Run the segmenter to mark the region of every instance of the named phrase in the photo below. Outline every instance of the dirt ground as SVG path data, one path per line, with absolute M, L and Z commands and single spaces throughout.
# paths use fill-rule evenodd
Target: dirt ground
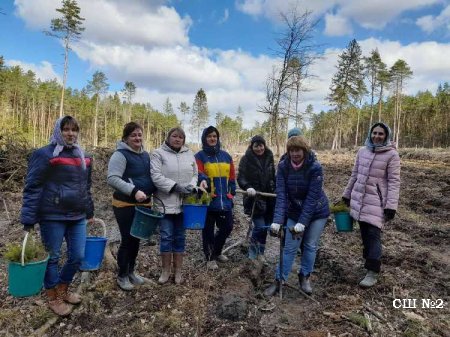
M 267 247 L 267 264 L 252 263 L 246 259 L 246 247 L 238 245 L 227 252 L 230 261 L 220 265 L 218 272 L 207 271 L 202 257 L 200 231 L 189 231 L 184 271 L 185 283 L 177 287 L 172 283 L 161 286 L 156 284 L 160 267 L 158 247 L 142 243 L 138 259 L 138 272 L 148 279 L 148 283 L 132 292 L 123 292 L 116 287 L 114 264 L 105 263 L 99 271 L 90 273 L 88 282 L 81 284 L 81 276 L 77 275 L 73 288 L 83 293 L 83 303 L 67 318 L 57 318 L 45 306 L 43 294 L 27 298 L 14 298 L 8 294 L 6 263 L 2 263 L 0 271 L 0 336 L 24 336 L 35 335 L 60 336 L 320 336 L 450 336 L 449 292 L 450 288 L 450 175 L 449 150 L 440 155 L 430 158 L 402 155 L 402 181 L 399 210 L 394 220 L 386 226 L 383 235 L 382 275 L 379 284 L 365 291 L 357 286 L 364 274 L 361 243 L 358 227 L 351 233 L 337 233 L 331 219 L 323 234 L 312 279 L 314 290 L 312 297 L 306 297 L 298 291 L 297 272 L 299 256 L 288 283 L 284 288 L 284 298 L 265 298 L 262 293 L 272 280 L 278 256 L 278 240 L 269 236 Z M 111 192 L 103 183 L 108 153 L 104 151 L 95 155 L 94 193 L 97 216 L 107 223 L 109 243 L 113 258 L 116 253 L 119 240 L 110 202 Z M 319 152 L 318 157 L 325 169 L 325 187 L 330 201 L 337 201 L 349 177 L 354 158 L 354 152 Z M 1 202 L 0 250 L 9 242 L 21 240 L 22 231 L 17 221 L 21 200 L 20 188 L 3 194 L 13 221 L 9 224 Z M 226 247 L 244 238 L 248 227 L 248 218 L 243 214 L 241 196 L 236 197 L 234 229 Z

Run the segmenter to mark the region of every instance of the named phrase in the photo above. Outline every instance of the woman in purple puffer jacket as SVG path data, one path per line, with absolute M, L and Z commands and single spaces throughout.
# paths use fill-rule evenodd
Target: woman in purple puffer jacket
M 386 124 L 378 122 L 371 127 L 364 146 L 358 152 L 351 176 L 342 197 L 344 201 L 350 208 L 350 216 L 359 222 L 363 246 L 363 256 L 367 273 L 359 285 L 365 288 L 371 287 L 377 283 L 381 265 L 382 248 L 381 243 L 381 231 L 385 223 L 393 219 L 396 213 L 398 204 L 400 184 L 400 159 L 395 144 L 391 140 L 391 130 Z

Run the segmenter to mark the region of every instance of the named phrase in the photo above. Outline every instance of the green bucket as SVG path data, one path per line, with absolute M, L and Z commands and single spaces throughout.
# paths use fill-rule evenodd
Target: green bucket
M 160 199 L 155 196 L 152 198 L 159 200 L 163 208 L 163 213 L 161 213 L 155 209 L 147 207 L 139 206 L 135 206 L 135 213 L 130 231 L 130 234 L 134 237 L 145 240 L 150 239 L 157 227 L 160 221 L 165 215 L 165 205 Z
M 353 220 L 350 216 L 350 212 L 338 212 L 334 214 L 335 221 L 337 232 L 349 232 L 353 231 Z
M 21 263 L 15 262 L 9 262 L 8 267 L 8 289 L 10 294 L 15 297 L 26 297 L 35 295 L 41 291 L 43 284 L 46 269 L 49 257 L 41 261 L 26 263 L 24 263 L 24 256 L 25 248 L 29 233 L 26 233 L 22 246 Z

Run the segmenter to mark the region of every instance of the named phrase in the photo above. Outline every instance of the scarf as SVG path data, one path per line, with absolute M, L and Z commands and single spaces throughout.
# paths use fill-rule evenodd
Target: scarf
M 61 126 L 61 122 L 64 117 L 60 117 L 55 123 L 53 133 L 50 140 L 50 144 L 56 145 L 53 153 L 53 157 L 57 157 L 63 151 L 64 147 L 69 148 L 74 148 L 74 152 L 81 160 L 81 166 L 83 170 L 86 170 L 86 165 L 85 161 L 84 152 L 76 140 L 73 145 L 67 145 L 62 135 Z

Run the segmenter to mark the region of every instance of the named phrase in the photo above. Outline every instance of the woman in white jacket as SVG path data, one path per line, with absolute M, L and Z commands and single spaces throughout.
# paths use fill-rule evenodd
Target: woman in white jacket
M 161 285 L 165 283 L 169 280 L 171 273 L 171 265 L 173 260 L 175 279 L 175 284 L 179 284 L 183 281 L 181 271 L 185 246 L 185 229 L 183 225 L 182 203 L 184 194 L 190 194 L 197 184 L 198 172 L 193 152 L 185 146 L 185 133 L 181 128 L 177 127 L 170 130 L 164 143 L 151 154 L 151 176 L 154 183 L 157 188 L 156 196 L 164 202 L 165 210 L 165 215 L 160 224 L 160 250 L 162 262 L 162 272 L 158 281 Z M 155 206 L 159 208 L 159 211 L 163 211 L 162 207 L 155 201 Z

